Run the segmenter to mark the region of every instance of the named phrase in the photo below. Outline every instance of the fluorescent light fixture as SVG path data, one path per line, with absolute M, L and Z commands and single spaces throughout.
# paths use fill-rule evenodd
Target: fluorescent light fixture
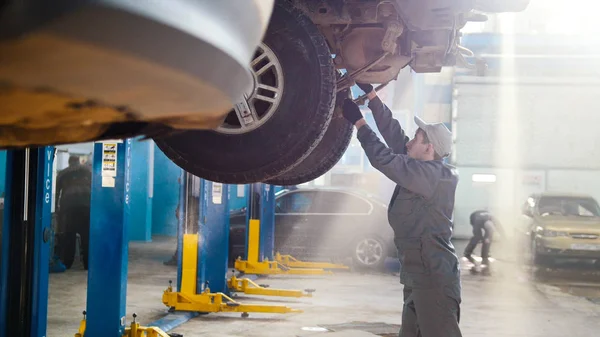
M 496 175 L 494 174 L 473 174 L 472 176 L 472 180 L 473 182 L 484 183 L 495 183 L 496 181 Z

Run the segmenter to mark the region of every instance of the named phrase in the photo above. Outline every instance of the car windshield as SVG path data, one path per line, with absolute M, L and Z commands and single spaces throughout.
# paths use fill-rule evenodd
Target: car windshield
M 541 216 L 559 215 L 564 216 L 593 217 L 600 217 L 600 208 L 595 200 L 591 198 L 558 197 L 542 197 L 539 202 L 539 212 Z

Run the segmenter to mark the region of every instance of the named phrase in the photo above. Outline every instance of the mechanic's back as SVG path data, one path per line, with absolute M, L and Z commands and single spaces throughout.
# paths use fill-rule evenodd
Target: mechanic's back
M 89 167 L 84 165 L 81 165 L 77 156 L 71 156 L 69 159 L 69 166 L 60 172 L 57 177 L 56 189 L 57 210 L 78 206 L 89 207 L 91 196 L 91 171 Z

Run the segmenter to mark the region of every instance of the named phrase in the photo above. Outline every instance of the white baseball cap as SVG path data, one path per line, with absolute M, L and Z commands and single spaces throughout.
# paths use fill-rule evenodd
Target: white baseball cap
M 425 132 L 435 151 L 439 155 L 443 158 L 448 156 L 452 149 L 452 134 L 450 130 L 442 123 L 427 123 L 417 116 L 415 116 L 414 120 L 417 126 Z

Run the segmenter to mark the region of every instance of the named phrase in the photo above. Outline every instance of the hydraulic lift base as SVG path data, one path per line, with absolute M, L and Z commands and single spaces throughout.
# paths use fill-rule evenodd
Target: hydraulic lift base
M 291 274 L 296 275 L 314 275 L 333 274 L 331 271 L 327 271 L 323 269 L 295 268 L 290 268 L 275 261 L 250 262 L 239 259 L 235 261 L 235 269 L 246 274 L 263 275 Z
M 277 252 L 275 256 L 275 260 L 281 265 L 291 268 L 303 268 L 326 269 L 336 269 L 349 270 L 349 267 L 341 264 L 336 264 L 324 262 L 307 262 L 301 261 L 297 259 L 290 255 L 282 255 Z
M 145 327 L 136 322 L 136 314 L 134 314 L 134 319 L 130 326 L 125 328 L 122 337 L 170 337 L 172 336 L 157 327 Z M 86 323 L 85 312 L 84 317 L 81 322 L 78 332 L 73 336 L 78 337 L 85 337 Z
M 306 289 L 305 292 L 297 290 L 270 289 L 255 283 L 251 280 L 245 278 L 243 279 L 239 279 L 234 276 L 227 281 L 228 287 L 232 292 L 240 292 L 251 295 L 277 296 L 284 297 L 312 297 L 313 289 Z
M 241 312 L 243 317 L 248 317 L 248 312 L 271 313 L 300 313 L 303 311 L 285 306 L 263 305 L 246 305 L 235 301 L 223 293 L 210 293 L 208 287 L 202 294 L 189 294 L 174 292 L 170 286 L 164 293 L 162 300 L 165 305 L 177 311 L 187 311 L 204 313 L 225 312 Z

